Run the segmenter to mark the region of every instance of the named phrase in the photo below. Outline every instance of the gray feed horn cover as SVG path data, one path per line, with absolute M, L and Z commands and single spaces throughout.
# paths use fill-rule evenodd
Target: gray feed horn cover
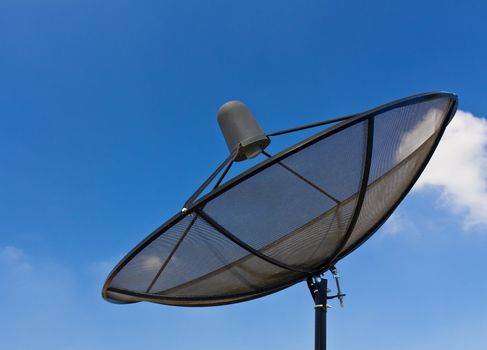
M 218 122 L 226 141 L 228 147 L 231 153 L 238 150 L 238 154 L 235 158 L 235 162 L 253 158 L 269 145 L 270 140 L 263 131 L 254 117 L 245 104 L 239 101 L 231 101 L 224 104 L 218 111 Z
M 266 135 L 245 105 L 235 101 L 225 104 L 218 113 L 218 119 L 231 155 L 188 201 L 182 210 L 157 229 L 127 254 L 108 276 L 102 291 L 103 297 L 111 302 L 126 303 L 142 301 L 185 306 L 209 306 L 240 302 L 270 294 L 323 273 L 369 238 L 380 227 L 410 190 L 425 167 L 456 110 L 457 98 L 452 93 L 434 92 L 402 99 L 365 112 L 337 119 L 341 121 L 274 155 L 267 154 L 264 150 L 272 137 L 306 127 Z M 223 180 L 232 162 L 254 157 L 260 153 L 268 158 L 231 180 Z M 201 196 L 202 191 L 216 176 L 220 176 L 214 189 Z M 327 124 L 323 122 L 311 126 Z

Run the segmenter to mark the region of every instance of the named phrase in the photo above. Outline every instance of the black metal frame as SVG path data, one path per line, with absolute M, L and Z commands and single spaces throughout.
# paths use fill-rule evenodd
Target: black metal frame
M 337 256 L 344 247 L 348 241 L 354 229 L 360 214 L 367 189 L 371 165 L 373 144 L 374 128 L 374 124 L 375 116 L 371 116 L 367 121 L 367 133 L 366 150 L 361 181 L 358 198 L 354 210 L 353 215 L 349 223 L 346 231 L 341 242 L 337 247 L 329 260 L 326 261 L 325 266 L 329 266 L 334 263 Z
M 117 264 L 108 277 L 102 289 L 103 298 L 116 302 L 120 302 L 110 298 L 106 292 L 120 293 L 142 300 L 182 306 L 213 306 L 243 301 L 252 299 L 273 293 L 326 271 L 331 268 L 334 264 L 366 241 L 384 222 L 388 218 L 410 190 L 421 174 L 436 148 L 447 125 L 455 113 L 458 101 L 456 95 L 444 92 L 433 92 L 401 99 L 362 113 L 269 134 L 268 136 L 274 136 L 336 122 L 342 122 L 322 131 L 266 160 L 219 186 L 232 164 L 234 155 L 230 156 L 195 193 L 186 204 L 184 210 L 174 216 L 148 236 L 133 249 Z M 368 125 L 367 150 L 359 195 L 352 219 L 349 224 L 347 232 L 335 253 L 333 258 L 326 262 L 317 270 L 309 271 L 288 266 L 271 258 L 260 253 L 256 254 L 254 249 L 238 239 L 233 241 L 241 247 L 267 261 L 283 268 L 302 273 L 300 277 L 293 281 L 272 288 L 234 296 L 220 297 L 207 297 L 198 300 L 211 302 L 209 304 L 194 302 L 193 298 L 184 298 L 168 297 L 145 293 L 141 293 L 110 287 L 111 282 L 116 274 L 136 255 L 165 231 L 177 223 L 188 215 L 197 215 L 201 217 L 203 207 L 211 200 L 270 166 L 280 162 L 291 155 L 321 140 L 367 119 Z M 445 120 L 438 130 L 438 134 L 427 156 L 409 185 L 402 194 L 398 200 L 375 226 L 370 229 L 358 242 L 340 254 L 340 250 L 345 247 L 360 213 L 367 184 L 371 160 L 373 129 L 373 120 L 376 115 L 401 107 L 420 103 L 439 98 L 450 98 L 450 105 Z M 227 163 L 228 165 L 212 191 L 200 198 L 196 199 L 223 168 Z M 214 227 L 222 234 L 222 228 L 217 226 L 213 222 Z

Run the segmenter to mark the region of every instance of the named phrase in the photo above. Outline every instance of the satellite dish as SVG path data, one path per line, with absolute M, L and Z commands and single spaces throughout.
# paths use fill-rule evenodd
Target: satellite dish
M 362 113 L 268 134 L 264 133 L 246 106 L 239 101 L 231 101 L 222 106 L 218 114 L 218 120 L 231 154 L 189 199 L 182 210 L 153 232 L 122 259 L 109 275 L 102 289 L 102 295 L 106 300 L 117 303 L 130 303 L 142 301 L 184 306 L 211 306 L 241 302 L 267 295 L 306 280 L 315 302 L 316 318 L 316 349 L 326 349 L 326 303 L 329 298 L 343 298 L 338 281 L 335 264 L 367 240 L 387 219 L 413 186 L 429 161 L 457 107 L 457 96 L 451 93 L 435 92 L 405 98 Z M 335 124 L 273 156 L 264 151 L 272 137 L 333 123 Z M 223 181 L 233 163 L 254 157 L 263 154 L 267 159 L 228 181 Z M 329 297 L 326 279 L 322 275 L 329 270 L 337 281 L 337 294 Z M 215 180 L 214 189 L 201 196 L 204 190 Z

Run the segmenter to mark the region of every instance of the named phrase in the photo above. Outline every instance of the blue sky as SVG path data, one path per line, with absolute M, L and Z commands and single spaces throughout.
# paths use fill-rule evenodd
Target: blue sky
M 0 165 L 0 346 L 4 349 L 121 349 L 148 348 L 177 349 L 313 349 L 313 310 L 308 291 L 303 283 L 277 294 L 246 303 L 222 307 L 197 309 L 179 308 L 142 303 L 123 306 L 106 303 L 100 296 L 101 285 L 112 266 L 131 248 L 164 221 L 175 213 L 198 185 L 228 153 L 216 121 L 216 110 L 229 99 L 246 101 L 267 132 L 365 110 L 397 98 L 431 90 L 448 90 L 459 94 L 461 113 L 440 155 L 420 183 L 385 226 L 372 239 L 338 265 L 347 297 L 345 308 L 334 307 L 329 314 L 329 347 L 333 349 L 485 349 L 487 342 L 486 260 L 487 242 L 487 126 L 482 116 L 487 116 L 487 24 L 487 4 L 483 1 L 268 1 L 181 1 L 1 0 L 0 5 Z

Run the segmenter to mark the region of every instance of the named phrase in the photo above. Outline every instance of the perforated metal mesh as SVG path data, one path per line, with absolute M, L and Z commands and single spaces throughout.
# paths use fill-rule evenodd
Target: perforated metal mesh
M 348 121 L 316 135 L 270 159 L 204 197 L 184 214 L 180 214 L 163 225 L 125 257 L 109 276 L 103 290 L 104 297 L 115 302 L 151 301 L 168 304 L 202 306 L 239 302 L 271 293 L 303 280 L 312 275 L 325 270 L 363 242 L 385 221 L 412 186 L 428 161 L 456 107 L 455 96 L 441 93 L 418 96 L 390 104 L 352 118 Z

